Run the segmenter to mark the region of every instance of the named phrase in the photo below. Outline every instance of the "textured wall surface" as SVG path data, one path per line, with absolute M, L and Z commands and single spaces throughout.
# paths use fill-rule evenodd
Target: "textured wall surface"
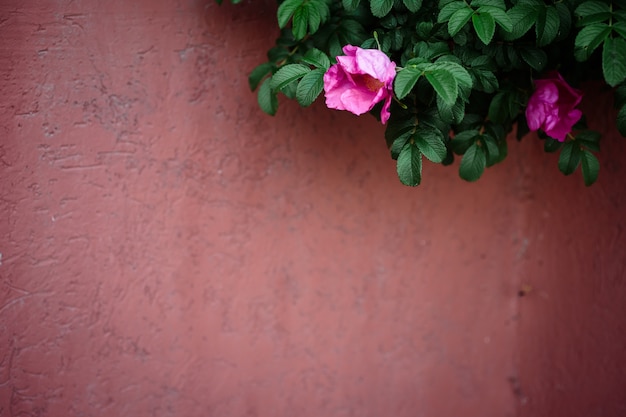
M 385 148 L 382 128 L 373 118 L 329 111 L 320 102 L 305 110 L 283 100 L 276 119 L 262 114 L 247 86 L 247 72 L 264 59 L 264 51 L 273 44 L 275 4 L 270 0 L 218 7 L 210 1 L 125 0 L 5 0 L 0 3 L 0 301 L 0 417 L 11 416 L 445 417 L 626 416 L 626 245 L 624 140 L 606 127 L 614 115 L 606 94 L 587 105 L 605 136 L 600 182 L 586 190 L 579 175 L 567 179 L 557 172 L 555 155 L 544 155 L 539 141 L 511 142 L 509 159 L 472 185 L 460 181 L 454 168 L 425 165 L 424 184 L 415 190 L 400 185 Z

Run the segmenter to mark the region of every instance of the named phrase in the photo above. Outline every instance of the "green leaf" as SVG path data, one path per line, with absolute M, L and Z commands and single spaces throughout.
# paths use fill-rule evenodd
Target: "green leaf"
M 434 23 L 432 22 L 419 22 L 416 26 L 416 33 L 418 38 L 421 39 L 429 39 L 431 36 L 434 27 Z
M 275 46 L 275 47 L 270 48 L 268 52 L 267 53 L 268 60 L 275 63 L 282 60 L 287 58 L 289 55 L 289 50 L 284 47 L 279 46 Z
M 617 115 L 617 126 L 618 130 L 623 137 L 626 137 L 626 105 L 623 105 Z
M 443 167 L 444 166 L 448 166 L 454 163 L 454 155 L 450 149 L 449 148 L 446 157 L 442 162 Z
M 583 61 L 587 60 L 598 46 L 607 39 L 611 32 L 611 28 L 605 24 L 594 24 L 585 27 L 578 33 L 575 39 L 575 46 L 577 50 L 575 52 L 576 59 L 579 61 Z
M 342 2 L 343 6 L 346 11 L 352 11 L 358 8 L 359 4 L 360 4 L 360 0 L 342 0 Z
M 298 82 L 298 80 L 294 80 L 283 87 L 279 90 L 281 92 L 287 97 L 290 99 L 295 99 Z
M 471 89 L 473 84 L 472 79 L 468 71 L 461 65 L 454 62 L 448 61 L 438 60 L 436 63 L 436 68 L 441 68 L 451 73 L 457 82 L 459 88 Z
M 309 8 L 304 6 L 297 8 L 293 16 L 292 25 L 292 31 L 295 39 L 300 40 L 304 38 L 307 33 L 307 29 L 309 14 Z
M 368 40 L 369 35 L 365 30 L 362 24 L 355 20 L 347 18 L 340 21 L 339 26 L 337 29 L 337 33 L 332 35 L 338 39 L 337 49 L 340 53 L 333 55 L 333 49 L 329 46 L 330 55 L 333 56 L 342 55 L 342 50 L 343 46 L 348 44 L 355 45 L 361 45 Z M 374 38 L 369 38 L 373 42 L 371 48 L 377 48 Z
M 545 6 L 539 13 L 537 22 L 535 26 L 538 47 L 545 46 L 551 43 L 557 36 L 560 26 L 560 20 L 558 12 L 554 6 Z
M 304 62 L 317 68 L 321 68 L 327 70 L 330 66 L 330 61 L 328 57 L 325 53 L 318 49 L 314 48 L 309 49 L 301 60 Z
M 488 13 L 479 13 L 477 12 L 472 15 L 472 20 L 473 26 L 480 40 L 486 45 L 490 43 L 493 36 L 495 32 L 495 21 L 493 17 Z
M 471 73 L 475 76 L 476 82 L 474 87 L 476 90 L 483 91 L 487 93 L 492 93 L 496 91 L 499 87 L 498 79 L 492 71 L 485 70 L 479 69 L 474 69 Z
M 489 119 L 495 123 L 502 123 L 510 117 L 510 115 L 508 112 L 508 106 L 505 105 L 506 93 L 503 91 L 496 94 L 493 98 L 491 102 L 489 107 L 488 114 Z
M 255 90 L 262 79 L 271 72 L 274 66 L 272 63 L 265 63 L 261 64 L 252 70 L 248 78 L 249 86 L 252 92 Z
M 403 48 L 404 35 L 404 31 L 399 28 L 397 28 L 388 33 L 391 39 L 391 49 L 396 50 Z
M 588 186 L 592 185 L 597 179 L 598 177 L 600 166 L 598 159 L 590 152 L 586 150 L 583 150 L 582 153 L 581 163 L 582 173 L 585 185 Z
M 468 130 L 481 128 L 484 122 L 484 116 L 474 113 L 465 113 L 461 123 L 459 123 L 458 132 L 462 132 Z
M 313 2 L 309 2 L 306 7 L 307 13 L 308 31 L 312 34 L 317 32 L 322 21 L 322 16 L 319 10 Z M 300 37 L 295 39 L 301 39 Z M 295 14 L 294 17 L 295 20 Z M 305 33 L 306 35 L 306 30 Z
M 485 6 L 499 9 L 504 10 L 506 7 L 504 0 L 474 0 L 469 4 L 473 7 L 478 7 Z
M 397 171 L 400 181 L 404 184 L 410 186 L 416 186 L 420 184 L 422 171 L 422 155 L 416 145 L 411 143 L 406 143 L 399 155 L 397 161 Z
M 463 1 L 453 1 L 442 7 L 438 15 L 437 22 L 439 23 L 443 23 L 450 20 L 452 15 L 456 13 L 459 9 L 468 9 L 471 13 L 471 8 L 468 8 L 466 3 Z
M 479 131 L 473 129 L 471 130 L 466 130 L 462 132 L 457 133 L 451 141 L 450 143 L 453 151 L 457 154 L 461 155 L 465 153 L 468 149 L 476 140 L 479 135 Z
M 414 44 L 413 51 L 418 58 L 412 58 L 407 62 L 426 62 L 437 58 L 443 56 L 450 55 L 450 50 L 448 44 L 444 42 L 431 42 L 421 41 Z
M 576 141 L 587 149 L 598 152 L 600 150 L 599 143 L 601 136 L 599 132 L 591 130 L 586 130 L 581 132 L 576 135 Z
M 613 24 L 612 28 L 620 37 L 625 38 L 626 38 L 626 22 L 622 21 Z
M 370 0 L 370 8 L 373 15 L 380 18 L 386 16 L 390 11 L 394 4 L 394 0 Z
M 483 149 L 486 149 L 486 161 L 487 161 L 486 165 L 487 167 L 491 166 L 500 161 L 500 153 L 498 145 L 495 139 L 489 135 L 485 134 L 481 136 L 481 141 L 483 145 Z
M 499 140 L 498 143 L 498 147 L 499 157 L 497 162 L 501 162 L 507 157 L 508 153 L 508 143 L 506 139 L 504 140 Z
M 302 77 L 311 71 L 310 67 L 300 64 L 289 64 L 282 67 L 272 76 L 271 87 L 274 91 L 280 90 L 292 82 Z
M 388 122 L 384 134 L 387 146 L 390 148 L 397 138 L 409 132 L 412 134 L 415 128 L 415 116 L 409 112 L 404 112 L 400 109 L 392 108 L 390 120 Z M 392 106 L 396 107 L 393 103 Z
M 394 91 L 398 99 L 402 99 L 408 95 L 411 91 L 415 85 L 417 81 L 422 74 L 422 71 L 418 69 L 409 67 L 405 67 L 397 73 L 394 82 Z
M 424 74 L 426 78 L 434 88 L 435 92 L 439 95 L 446 105 L 451 106 L 455 104 L 458 94 L 458 85 L 456 79 L 451 72 L 443 68 L 438 68 L 432 71 L 428 71 Z
M 406 8 L 413 13 L 419 11 L 422 5 L 422 0 L 403 0 L 403 2 Z
M 465 31 L 461 31 L 455 35 L 452 39 L 452 40 L 456 45 L 463 46 L 467 45 L 472 39 L 470 33 Z
M 454 36 L 464 27 L 467 22 L 471 19 L 474 12 L 471 8 L 467 7 L 463 7 L 454 12 L 450 18 L 448 22 L 448 31 L 450 36 Z
M 558 150 L 563 146 L 563 142 L 561 142 L 552 138 L 548 137 L 545 139 L 544 146 L 544 151 L 548 153 L 552 153 L 557 151 Z
M 258 91 L 257 100 L 260 107 L 264 112 L 272 116 L 276 114 L 278 103 L 277 97 L 275 92 L 271 88 L 271 78 L 267 78 L 261 85 Z
M 489 122 L 485 126 L 485 130 L 484 134 L 492 137 L 496 140 L 505 140 L 507 136 L 508 132 L 503 125 L 497 124 Z M 509 92 L 509 98 L 512 94 L 512 92 Z
M 454 52 L 450 50 L 451 48 L 448 42 L 440 41 L 432 44 L 441 45 L 446 45 L 447 49 L 447 53 L 440 55 L 437 60 L 437 64 L 453 64 L 462 66 L 463 60 L 452 53 Z
M 513 25 L 511 20 L 504 10 L 497 7 L 491 6 L 481 6 L 476 12 L 481 14 L 485 13 L 489 14 L 495 21 L 499 25 L 507 32 L 511 32 L 513 28 Z
M 476 142 L 470 146 L 465 153 L 461 161 L 459 169 L 459 174 L 461 178 L 467 181 L 477 181 L 483 173 L 486 167 L 486 156 L 484 151 Z
M 460 96 L 457 100 L 454 105 L 450 106 L 445 103 L 442 99 L 441 96 L 437 96 L 437 108 L 440 117 L 443 122 L 450 124 L 457 124 L 461 122 L 465 114 L 465 102 Z
M 610 86 L 614 87 L 623 82 L 626 78 L 626 41 L 622 38 L 612 38 L 610 37 L 605 40 L 602 53 L 602 67 L 605 80 Z
M 441 163 L 447 155 L 447 151 L 441 132 L 433 129 L 418 129 L 413 136 L 415 144 L 423 155 L 432 162 L 437 163 Z
M 570 9 L 567 5 L 562 2 L 558 2 L 554 5 L 559 16 L 560 25 L 555 41 L 561 41 L 565 39 L 569 36 L 571 30 L 572 24 L 572 17 Z
M 327 0 L 309 0 L 309 7 L 314 8 L 318 13 L 320 15 L 321 23 L 325 22 L 329 19 L 331 15 L 329 5 Z M 318 30 L 311 30 L 312 33 Z
M 302 5 L 304 0 L 286 0 L 278 7 L 277 14 L 278 24 L 281 29 L 285 27 L 296 10 Z
M 518 4 L 510 9 L 507 13 L 512 23 L 512 30 L 504 36 L 506 40 L 514 40 L 519 38 L 526 34 L 531 27 L 536 23 L 541 5 L 532 4 Z
M 449 132 L 451 128 L 450 123 L 444 121 L 437 107 L 431 106 L 430 107 L 421 112 L 419 122 L 423 127 L 427 127 L 432 128 L 438 130 L 442 132 Z
M 534 48 L 520 48 L 519 51 L 522 58 L 531 68 L 541 73 L 547 62 L 548 58 L 546 53 L 542 49 Z
M 559 169 L 563 174 L 568 175 L 572 174 L 575 171 L 579 164 L 581 159 L 581 149 L 575 141 L 571 141 L 566 143 L 565 143 L 560 154 L 558 164 Z
M 626 19 L 626 9 L 623 8 L 623 2 L 621 3 L 622 4 L 618 3 L 622 8 L 613 8 L 613 15 L 617 21 L 618 20 L 625 21 Z
M 576 8 L 574 14 L 580 18 L 584 18 L 595 14 L 606 13 L 611 13 L 610 5 L 606 2 L 600 1 L 585 1 Z
M 296 98 L 299 104 L 304 107 L 309 106 L 318 97 L 322 90 L 324 85 L 323 78 L 325 71 L 324 69 L 315 69 L 304 76 L 300 81 L 297 87 L 296 94 Z
M 508 110 L 508 112 L 510 119 L 507 121 L 513 121 L 518 115 L 520 111 L 521 105 L 521 101 L 523 100 L 521 92 L 518 90 L 512 90 L 508 92 L 506 105 Z
M 484 70 L 494 71 L 498 68 L 494 64 L 493 60 L 490 56 L 486 55 L 480 55 L 474 57 L 470 59 L 470 66 L 473 68 L 483 69 Z
M 397 160 L 401 152 L 404 147 L 409 141 L 414 132 L 408 131 L 396 138 L 392 143 L 390 147 L 390 151 L 392 159 Z
M 612 14 L 609 4 L 607 2 L 595 1 L 585 1 L 576 8 L 574 14 L 581 19 L 577 22 L 577 26 L 585 26 L 594 23 L 604 22 L 610 18 Z
M 342 48 L 342 44 L 337 34 L 333 33 L 330 37 L 328 41 L 328 48 L 329 56 L 331 57 L 335 57 L 343 54 Z

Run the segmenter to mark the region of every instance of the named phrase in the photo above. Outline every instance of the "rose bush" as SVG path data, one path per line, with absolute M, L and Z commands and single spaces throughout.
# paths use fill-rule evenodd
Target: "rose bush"
M 583 96 L 582 92 L 569 86 L 558 72 L 552 72 L 546 78 L 534 80 L 535 90 L 528 101 L 527 107 L 525 112 L 529 129 L 533 131 L 541 129 L 549 136 L 561 142 L 565 141 L 566 135 L 572 131 L 572 127 L 579 121 L 582 115 L 581 111 L 575 108 L 581 101 Z
M 363 114 L 371 110 L 379 101 L 385 101 L 381 110 L 381 121 L 384 125 L 390 117 L 389 110 L 393 93 L 393 83 L 396 73 L 396 65 L 381 51 L 374 49 L 364 49 L 350 45 L 346 45 L 342 48 L 345 55 L 336 57 L 337 64 L 332 65 L 323 76 L 326 104 L 329 108 L 349 111 L 357 115 Z
M 506 159 L 512 131 L 520 141 L 531 131 L 537 131 L 546 152 L 559 152 L 558 167 L 566 176 L 580 169 L 585 183 L 590 186 L 598 178 L 599 166 L 595 153 L 600 151 L 600 133 L 590 130 L 578 106 L 583 98 L 579 87 L 586 81 L 600 81 L 613 91 L 617 110 L 616 127 L 626 137 L 626 2 L 611 0 L 437 0 L 277 0 L 276 19 L 280 33 L 275 45 L 267 53 L 268 60 L 253 70 L 249 78 L 251 90 L 258 90 L 258 103 L 265 113 L 273 115 L 277 112 L 279 93 L 295 99 L 304 107 L 311 105 L 324 90 L 327 107 L 353 112 L 358 115 L 368 112 L 379 117 L 386 126 L 384 135 L 391 157 L 396 160 L 397 173 L 402 183 L 413 186 L 421 184 L 423 160 L 450 165 L 458 159 L 459 175 L 466 181 L 476 181 L 489 167 Z

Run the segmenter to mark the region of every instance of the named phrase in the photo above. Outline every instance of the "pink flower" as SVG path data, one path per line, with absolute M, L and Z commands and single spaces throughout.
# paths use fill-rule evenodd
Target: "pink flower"
M 376 103 L 385 100 L 381 113 L 381 120 L 384 125 L 390 117 L 390 107 L 393 90 L 392 84 L 396 74 L 395 70 L 396 64 L 389 59 L 383 52 L 375 49 L 364 49 L 347 44 L 343 49 L 345 56 L 337 56 L 337 64 L 331 66 L 324 76 L 324 87 L 327 107 L 340 110 L 347 110 L 357 115 L 370 111 Z
M 569 86 L 558 72 L 551 72 L 547 78 L 541 79 L 535 81 L 535 90 L 533 94 L 530 98 L 526 110 L 526 117 L 529 128 L 534 131 L 540 128 L 549 136 L 561 142 L 565 140 L 566 135 L 572 130 L 572 126 L 581 118 L 582 112 L 575 108 L 580 102 L 582 98 L 582 92 Z

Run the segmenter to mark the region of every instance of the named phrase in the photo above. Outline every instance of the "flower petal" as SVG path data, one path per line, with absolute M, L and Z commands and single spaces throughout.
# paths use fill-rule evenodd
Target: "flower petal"
M 344 109 L 358 115 L 364 114 L 373 108 L 377 101 L 374 100 L 377 94 L 365 88 L 350 88 L 344 90 L 341 94 L 340 99 Z
M 526 110 L 526 116 L 528 125 L 531 130 L 536 130 L 540 128 L 548 135 L 559 141 L 564 141 L 568 133 L 571 132 L 573 125 L 579 120 L 583 113 L 579 110 L 575 109 L 582 99 L 582 92 L 571 87 L 558 72 L 551 72 L 546 78 L 535 81 L 535 90 L 528 102 Z
M 323 77 L 324 87 L 325 91 L 327 92 L 337 87 L 345 78 L 345 74 L 337 64 L 335 64 L 329 68 Z
M 326 105 L 330 108 L 341 110 L 346 110 L 358 115 L 370 111 L 376 103 L 385 100 L 381 112 L 381 122 L 386 123 L 390 116 L 390 104 L 393 92 L 393 80 L 396 74 L 394 62 L 390 61 L 389 57 L 379 50 L 364 49 L 347 44 L 343 49 L 345 55 L 337 57 L 337 64 L 331 66 L 324 76 L 324 87 L 326 99 Z
M 387 82 L 388 78 L 388 70 L 390 66 L 395 68 L 395 63 L 392 63 L 386 54 L 378 50 L 372 49 L 360 49 L 356 51 L 356 59 L 358 67 L 361 72 L 369 75 L 383 82 Z
M 543 103 L 537 101 L 533 95 L 528 103 L 527 107 L 525 112 L 528 126 L 531 131 L 535 131 L 539 129 L 542 125 L 546 118 L 546 114 Z
M 548 80 L 538 80 L 535 82 L 536 88 L 534 95 L 536 99 L 542 102 L 549 103 L 556 103 L 559 98 L 559 90 L 555 84 Z
M 392 99 L 392 96 L 389 94 L 386 98 L 383 106 L 381 110 L 381 120 L 382 124 L 386 124 L 390 117 L 390 107 Z

